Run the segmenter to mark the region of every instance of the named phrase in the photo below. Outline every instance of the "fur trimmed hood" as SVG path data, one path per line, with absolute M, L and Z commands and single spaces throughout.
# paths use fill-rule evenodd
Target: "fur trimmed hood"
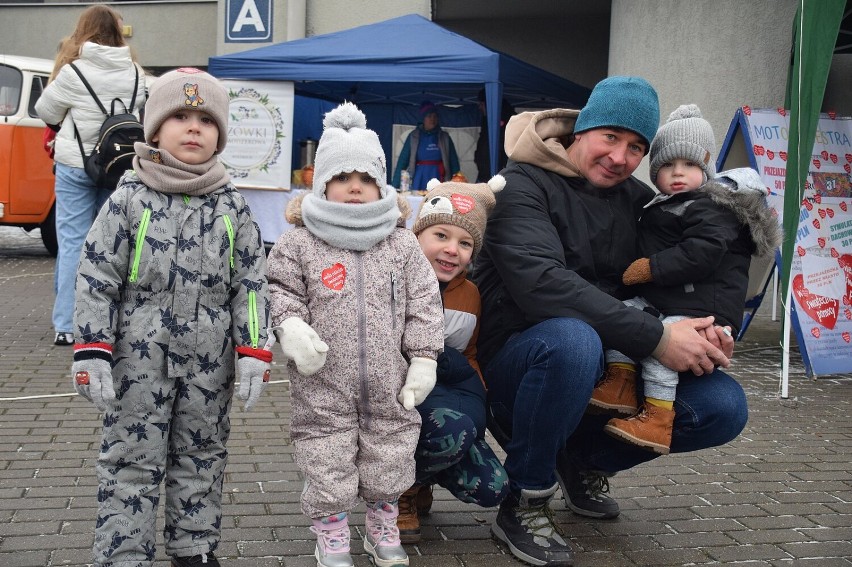
M 733 211 L 741 223 L 749 227 L 752 239 L 756 247 L 755 256 L 764 256 L 772 253 L 780 246 L 782 239 L 780 227 L 776 213 L 766 202 L 766 191 L 761 182 L 759 187 L 754 184 L 745 184 L 727 176 L 728 172 L 721 172 L 718 177 L 707 182 L 697 190 L 705 193 L 716 203 Z
M 304 222 L 302 218 L 302 201 L 308 193 L 304 193 L 289 201 L 286 207 L 284 215 L 287 222 L 295 226 L 304 226 Z M 400 211 L 400 217 L 397 223 L 397 227 L 404 228 L 408 219 L 411 215 L 412 211 L 407 199 L 401 195 L 397 195 L 397 204 Z

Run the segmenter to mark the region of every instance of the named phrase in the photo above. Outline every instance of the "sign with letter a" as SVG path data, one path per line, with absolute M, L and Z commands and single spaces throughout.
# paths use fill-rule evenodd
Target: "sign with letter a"
M 226 0 L 226 23 L 225 43 L 244 42 L 264 43 L 272 41 L 272 0 Z

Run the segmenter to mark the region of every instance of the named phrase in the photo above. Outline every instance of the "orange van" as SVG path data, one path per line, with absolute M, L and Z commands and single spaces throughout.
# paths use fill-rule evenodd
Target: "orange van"
M 42 146 L 45 124 L 35 113 L 35 104 L 46 86 L 53 67 L 53 60 L 16 56 L 0 55 L 0 225 L 20 226 L 29 231 L 40 227 L 43 242 L 50 253 L 56 256 L 57 244 L 54 215 L 55 207 L 53 162 Z

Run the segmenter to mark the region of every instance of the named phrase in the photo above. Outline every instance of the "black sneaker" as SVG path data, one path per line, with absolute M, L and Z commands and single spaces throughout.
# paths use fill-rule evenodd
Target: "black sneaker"
M 543 490 L 522 490 L 520 495 L 511 491 L 500 505 L 497 517 L 491 529 L 493 535 L 506 544 L 515 557 L 532 565 L 558 567 L 570 567 L 574 565 L 573 551 L 554 522 L 548 502 L 556 490 L 557 484 L 549 489 Z
M 558 452 L 555 473 L 567 507 L 575 513 L 582 516 L 600 519 L 611 519 L 617 517 L 620 511 L 617 501 L 608 495 L 609 489 L 608 479 L 605 475 L 594 472 L 580 471 L 573 463 L 566 450 L 562 449 Z
M 187 557 L 181 557 L 173 556 L 171 559 L 171 563 L 172 567 L 222 567 L 212 552 L 209 553 Z
M 54 344 L 60 346 L 69 346 L 74 344 L 74 340 L 73 333 L 67 332 L 57 332 L 55 335 L 55 339 Z

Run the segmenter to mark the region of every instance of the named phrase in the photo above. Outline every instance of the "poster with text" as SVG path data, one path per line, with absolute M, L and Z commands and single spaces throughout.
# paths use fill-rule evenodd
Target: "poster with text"
M 795 250 L 792 266 L 792 289 L 798 338 L 811 374 L 828 374 L 852 371 L 852 180 L 852 118 L 821 113 L 817 128 L 810 166 L 801 203 Z M 738 113 L 746 148 L 751 154 L 751 160 L 767 186 L 768 200 L 781 218 L 783 210 L 789 126 L 789 112 L 784 109 L 753 109 L 744 106 Z
M 289 190 L 291 175 L 292 123 L 294 104 L 294 87 L 292 82 L 223 80 L 230 98 L 229 111 L 228 142 L 220 157 L 235 185 L 240 188 L 275 190 Z

